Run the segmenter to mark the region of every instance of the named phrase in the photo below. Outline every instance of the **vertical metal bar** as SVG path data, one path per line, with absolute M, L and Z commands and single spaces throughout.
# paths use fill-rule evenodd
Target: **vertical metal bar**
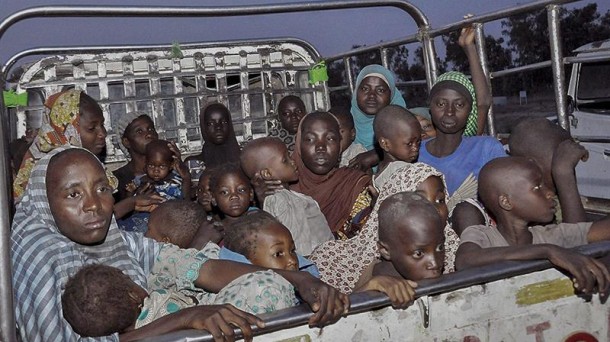
M 180 74 L 182 70 L 181 62 L 181 58 L 172 58 L 172 71 L 174 75 L 173 80 L 174 94 L 178 96 L 174 99 L 175 103 L 176 127 L 178 127 L 178 133 L 177 131 L 178 139 L 177 144 L 181 151 L 185 153 L 188 142 L 186 122 L 184 99 L 184 91 L 182 81 Z
M 423 51 L 423 58 L 425 66 L 427 84 L 428 90 L 432 88 L 437 76 L 437 69 L 436 56 L 434 46 L 434 39 L 428 34 L 429 26 L 424 26 L 419 28 L 419 33 L 421 38 Z
M 345 57 L 343 58 L 345 69 L 345 75 L 348 82 L 350 92 L 350 96 L 354 94 L 355 82 L 354 77 L 352 73 L 352 65 L 350 57 Z
M 165 132 L 165 125 L 160 124 L 163 122 L 161 116 L 163 109 L 162 100 L 158 97 L 161 92 L 161 85 L 159 69 L 159 64 L 157 56 L 152 55 L 147 58 L 149 77 L 150 94 L 152 99 L 152 111 L 151 116 L 155 125 L 157 132 L 163 136 Z
M 106 60 L 101 60 L 97 62 L 97 71 L 99 94 L 99 100 L 103 101 L 108 100 L 109 96 L 109 92 L 107 78 L 107 71 Z M 101 106 L 105 121 L 105 127 L 109 133 L 112 131 L 112 127 L 115 126 L 111 120 L 110 107 L 108 103 L 103 103 L 99 105 Z M 114 144 L 113 144 L 111 135 L 106 136 L 107 157 L 112 156 L 116 157 L 116 150 Z M 120 132 L 112 132 L 117 136 L 117 140 L 120 145 Z
M 129 55 L 122 58 L 123 79 L 124 87 L 124 96 L 127 100 L 125 104 L 126 108 L 126 113 L 132 112 L 136 112 L 135 96 L 136 98 L 136 91 L 134 75 L 134 58 L 130 55 Z
M 476 36 L 475 36 L 477 52 L 479 56 L 481 63 L 482 68 L 485 75 L 490 94 L 492 94 L 492 87 L 491 83 L 490 76 L 488 61 L 486 50 L 485 38 L 484 29 L 484 25 L 478 22 L 475 26 Z M 493 113 L 493 100 L 489 110 L 487 114 L 487 129 L 490 136 L 496 136 L 495 120 Z
M 390 69 L 390 65 L 388 49 L 388 48 L 384 48 L 386 47 L 380 49 L 380 52 L 382 64 L 386 69 Z
M 0 167 L 0 189 L 5 190 L 0 192 L 0 208 L 5 209 L 0 211 L 0 266 L 0 300 L 0 341 L 16 341 L 16 334 L 12 286 L 11 257 L 10 252 L 11 246 L 10 241 L 11 229 L 10 224 L 11 220 L 12 202 L 12 189 L 8 167 Z M 3 117 L 0 121 L 0 150 L 3 154 L 2 161 L 5 165 L 9 165 L 8 136 L 9 128 L 5 126 L 8 124 L 8 108 L 4 107 L 3 97 L 0 95 L 0 113 Z M 4 91 L 4 82 L 0 82 L 0 92 Z M 0 72 L 0 79 L 4 79 L 3 75 Z
M 244 129 L 243 136 L 244 140 L 248 140 L 253 137 L 252 126 L 252 122 L 253 121 L 249 120 L 251 116 L 251 112 L 250 95 L 246 93 L 241 93 L 242 113 L 242 117 L 244 120 Z M 239 54 L 240 80 L 240 90 L 248 90 L 249 88 L 248 58 L 247 52 L 242 50 Z
M 566 98 L 565 81 L 563 63 L 563 54 L 561 42 L 560 19 L 560 7 L 557 5 L 549 5 L 547 8 L 547 13 L 549 32 L 550 49 L 551 57 L 551 62 L 553 77 L 553 83 L 556 100 L 556 106 L 558 121 L 562 128 L 569 132 L 570 128 L 566 107 Z

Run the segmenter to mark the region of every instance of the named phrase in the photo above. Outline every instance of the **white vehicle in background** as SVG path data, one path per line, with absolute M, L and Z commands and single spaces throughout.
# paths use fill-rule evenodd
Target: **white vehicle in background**
M 576 56 L 565 60 L 573 63 L 572 71 L 568 89 L 568 110 L 571 135 L 578 140 L 586 147 L 590 154 L 589 159 L 586 163 L 579 163 L 576 171 L 577 175 L 579 191 L 583 196 L 610 199 L 610 39 L 584 45 L 575 50 Z

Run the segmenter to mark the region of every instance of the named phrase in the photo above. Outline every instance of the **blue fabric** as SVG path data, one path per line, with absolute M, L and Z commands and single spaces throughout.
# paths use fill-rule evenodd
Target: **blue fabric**
M 241 254 L 234 252 L 230 250 L 225 247 L 221 247 L 219 255 L 219 259 L 233 261 L 242 263 L 251 264 L 251 263 L 246 257 Z M 321 278 L 319 272 L 317 268 L 313 262 L 297 253 L 299 265 L 299 271 L 305 271 L 317 278 Z
M 134 212 L 127 217 L 121 219 L 117 219 L 118 228 L 124 231 L 137 232 L 144 234 L 148 228 L 148 221 L 150 216 L 150 212 Z
M 357 90 L 359 87 L 362 80 L 372 73 L 376 73 L 384 75 L 387 80 L 390 84 L 388 84 L 392 94 L 390 104 L 397 105 L 406 108 L 406 103 L 402 96 L 402 95 L 395 85 L 395 79 L 391 71 L 380 65 L 375 64 L 364 67 L 357 77 L 355 89 L 351 102 L 351 111 L 354 121 L 354 125 L 356 129 L 356 137 L 355 142 L 361 144 L 368 150 L 373 149 L 375 141 L 374 136 L 373 125 L 374 115 L 368 115 L 361 111 L 357 103 Z
M 429 153 L 426 146 L 432 139 L 422 142 L 418 161 L 428 164 L 432 166 L 444 174 L 448 192 L 450 196 L 455 192 L 464 181 L 469 174 L 473 173 L 477 180 L 481 168 L 489 161 L 496 158 L 506 156 L 506 154 L 500 142 L 493 137 L 485 136 L 476 136 L 474 137 L 463 137 L 459 146 L 451 155 L 439 158 L 434 156 Z
M 170 174 L 168 179 L 158 182 L 153 183 L 156 192 L 162 197 L 168 200 L 179 199 L 184 199 L 182 191 L 182 179 L 180 175 L 173 169 Z M 141 175 L 135 177 L 133 181 L 137 188 L 140 186 L 145 175 Z

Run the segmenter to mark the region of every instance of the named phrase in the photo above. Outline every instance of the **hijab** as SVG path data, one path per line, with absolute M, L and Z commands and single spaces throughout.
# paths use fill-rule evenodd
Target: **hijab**
M 351 293 L 362 274 L 369 266 L 379 258 L 378 245 L 378 213 L 381 203 L 387 198 L 397 193 L 411 191 L 416 191 L 418 186 L 430 176 L 439 176 L 444 181 L 443 174 L 427 164 L 419 162 L 408 164 L 396 171 L 382 187 L 372 212 L 360 233 L 353 238 L 343 241 L 337 240 L 324 243 L 316 248 L 310 257 L 319 269 L 323 281 L 344 293 Z M 451 228 L 445 227 L 445 236 L 453 234 L 454 241 L 457 237 Z M 447 251 L 446 256 L 453 253 Z
M 303 123 L 309 114 L 301 120 L 296 136 L 295 150 L 292 157 L 296 164 L 299 174 L 299 179 L 297 183 L 291 185 L 290 189 L 302 193 L 311 197 L 318 202 L 321 210 L 328 222 L 331 231 L 335 232 L 340 229 L 349 217 L 352 208 L 357 198 L 363 190 L 367 188 L 371 181 L 371 177 L 364 172 L 354 169 L 344 167 L 338 168 L 339 160 L 337 160 L 337 166 L 331 170 L 328 174 L 322 175 L 317 175 L 307 168 L 301 157 L 301 139 Z M 337 120 L 331 113 L 323 113 L 333 120 Z
M 454 90 L 461 94 L 468 99 L 470 99 L 471 105 L 471 111 L 468 116 L 466 126 L 463 135 L 466 136 L 477 136 L 477 120 L 478 112 L 476 95 L 474 86 L 470 80 L 462 73 L 455 71 L 450 71 L 439 76 L 430 91 L 430 99 L 437 92 L 443 89 L 449 88 Z
M 62 146 L 69 146 L 82 147 L 82 143 L 80 137 L 79 127 L 80 107 L 81 90 L 72 89 L 55 94 L 49 97 L 44 105 L 51 110 L 43 114 L 42 119 L 42 125 L 37 135 L 24 156 L 13 185 L 13 193 L 15 201 L 18 202 L 23 195 L 33 167 L 36 162 L 52 150 Z M 116 188 L 118 182 L 113 175 L 110 179 L 112 187 Z
M 238 162 L 239 160 L 240 148 L 236 138 L 230 112 L 225 106 L 219 103 L 211 103 L 202 111 L 201 120 L 205 120 L 206 115 L 209 115 L 214 107 L 218 107 L 217 109 L 223 108 L 224 115 L 228 122 L 229 130 L 226 141 L 220 145 L 205 142 L 206 138 L 206 133 L 204 129 L 201 133 L 204 140 L 201 154 L 206 167 L 214 167 L 229 162 Z
M 92 246 L 82 245 L 72 241 L 61 233 L 51 212 L 47 195 L 46 180 L 49 163 L 52 157 L 71 147 L 66 146 L 55 148 L 41 158 L 32 169 L 24 195 L 17 208 L 12 226 L 11 239 L 11 257 L 15 298 L 16 318 L 23 341 L 74 341 L 78 338 L 62 315 L 61 296 L 68 278 L 76 273 L 84 265 L 98 263 L 119 268 L 139 285 L 146 287 L 146 276 L 150 271 L 160 247 L 151 240 L 120 232 L 113 216 L 105 241 L 100 244 Z M 118 340 L 117 334 L 99 340 Z M 134 247 L 139 237 L 139 247 Z
M 368 150 L 373 149 L 375 141 L 374 137 L 373 124 L 375 116 L 366 114 L 359 108 L 357 101 L 357 90 L 360 86 L 361 82 L 367 77 L 372 76 L 377 76 L 386 82 L 391 92 L 390 104 L 398 105 L 406 109 L 406 104 L 400 92 L 395 85 L 395 79 L 391 71 L 380 65 L 373 64 L 367 66 L 362 69 L 357 78 L 356 83 L 355 92 L 352 96 L 351 105 L 351 112 L 353 116 L 356 130 L 356 138 L 355 142 L 361 144 Z

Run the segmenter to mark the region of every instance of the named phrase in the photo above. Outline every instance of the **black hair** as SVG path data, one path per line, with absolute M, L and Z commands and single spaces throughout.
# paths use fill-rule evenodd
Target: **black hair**
M 243 149 L 240 156 L 240 161 L 242 169 L 248 178 L 252 179 L 256 173 L 265 168 L 271 156 L 266 148 L 271 145 L 274 144 L 278 146 L 285 146 L 283 142 L 279 138 L 273 137 L 261 137 L 248 142 Z
M 217 189 L 219 181 L 223 176 L 230 174 L 236 174 L 241 177 L 247 180 L 248 185 L 250 185 L 249 179 L 242 169 L 238 162 L 228 162 L 230 163 L 225 163 L 217 166 L 212 170 L 210 178 L 210 191 L 213 193 Z
M 443 226 L 441 217 L 434 205 L 423 196 L 415 192 L 400 192 L 385 199 L 381 204 L 378 211 L 379 229 L 379 241 L 387 241 L 396 237 L 401 226 L 399 223 L 407 221 L 416 217 L 435 220 L 438 220 L 439 225 Z
M 159 140 L 155 140 L 151 141 L 146 145 L 145 152 L 147 156 L 154 151 L 158 153 L 160 152 L 164 157 L 168 159 L 173 161 L 173 153 L 169 147 L 169 145 L 168 147 L 169 142 L 165 140 L 157 139 Z
M 379 111 L 375 116 L 373 124 L 375 137 L 378 139 L 382 137 L 389 138 L 400 132 L 396 132 L 397 122 L 402 121 L 413 125 L 412 127 L 420 128 L 421 126 L 415 115 L 403 107 L 396 105 L 388 105 Z
M 121 333 L 134 324 L 139 312 L 139 308 L 130 295 L 133 291 L 133 285 L 123 273 L 117 268 L 100 264 L 86 265 L 67 281 L 64 293 L 61 298 L 63 315 L 75 332 L 84 337 L 93 337 L 106 336 L 116 333 Z
M 303 100 L 299 97 L 295 95 L 287 95 L 280 100 L 278 104 L 278 111 L 279 113 L 279 108 L 286 103 L 290 101 L 292 101 L 296 102 L 300 104 L 305 108 L 305 104 Z
M 167 201 L 161 204 L 150 214 L 149 223 L 158 224 L 157 229 L 170 239 L 172 243 L 182 248 L 188 248 L 200 227 L 207 220 L 207 214 L 201 205 L 196 202 L 176 199 Z
M 260 232 L 272 224 L 280 222 L 275 217 L 264 211 L 260 210 L 240 217 L 235 221 L 225 230 L 224 243 L 225 247 L 248 258 L 250 256 L 254 255 L 255 251 L 259 232 Z
M 341 125 L 341 123 L 343 123 L 347 124 L 347 126 L 343 128 L 347 129 L 351 129 L 350 130 L 354 128 L 354 122 L 353 117 L 350 111 L 350 108 L 345 106 L 334 106 L 330 108 L 329 112 L 335 116 Z

